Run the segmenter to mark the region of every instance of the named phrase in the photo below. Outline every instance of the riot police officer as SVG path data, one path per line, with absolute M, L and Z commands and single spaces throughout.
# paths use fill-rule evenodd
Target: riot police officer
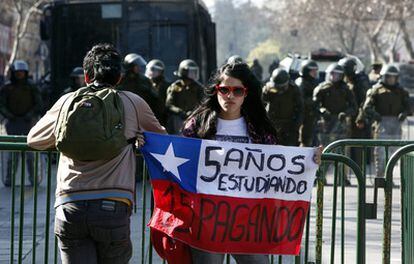
M 316 62 L 312 60 L 304 60 L 301 64 L 300 73 L 299 71 L 300 76 L 295 82 L 302 94 L 304 103 L 304 108 L 303 123 L 299 130 L 300 138 L 299 140 L 302 146 L 312 146 L 314 139 L 315 125 L 317 114 L 316 108 L 313 99 L 313 92 L 315 88 L 318 84 L 318 66 Z
M 34 124 L 36 118 L 39 114 L 41 107 L 40 93 L 36 86 L 29 81 L 29 68 L 27 63 L 22 60 L 15 60 L 10 68 L 10 81 L 0 88 L 0 112 L 5 119 L 5 128 L 8 135 L 27 135 L 29 131 Z M 3 175 L 3 182 L 6 186 L 10 186 L 11 182 L 12 168 L 12 156 L 9 154 L 7 161 L 7 171 L 6 175 Z M 34 184 L 33 173 L 33 155 L 30 153 L 26 153 L 26 158 L 29 174 L 29 179 L 32 185 Z
M 167 88 L 169 87 L 170 83 L 166 81 L 164 74 L 165 66 L 161 60 L 155 59 L 149 62 L 146 66 L 145 76 L 151 80 L 152 88 L 157 95 L 158 100 L 157 107 L 156 111 L 154 112 L 156 116 L 162 125 L 165 126 L 167 116 L 166 115 L 165 102 L 166 98 Z
M 152 88 L 152 84 L 150 80 L 144 75 L 145 68 L 147 63 L 139 54 L 132 53 L 125 56 L 123 64 L 125 72 L 122 80 L 118 89 L 132 92 L 138 95 L 144 99 L 149 105 L 153 112 L 156 112 L 158 100 L 158 96 L 156 92 Z
M 351 57 L 346 57 L 342 59 L 337 63 L 344 68 L 344 80 L 348 86 L 354 94 L 356 102 L 358 106 L 362 106 L 365 100 L 366 93 L 371 87 L 368 76 L 362 71 L 357 72 L 357 63 L 355 59 Z
M 71 82 L 70 86 L 63 91 L 63 94 L 73 92 L 86 85 L 85 83 L 84 76 L 84 72 L 82 67 L 75 67 L 72 71 L 70 75 Z
M 355 58 L 349 57 L 345 57 L 338 62 L 344 69 L 345 78 L 344 79 L 349 88 L 353 91 L 357 105 L 358 109 L 362 107 L 365 100 L 366 93 L 371 87 L 368 76 L 362 71 L 357 72 L 357 63 Z M 353 116 L 351 122 L 351 138 L 371 138 L 371 131 L 368 125 L 363 128 L 358 128 L 355 124 L 355 120 L 356 116 Z M 358 165 L 362 167 L 362 148 L 351 148 L 351 157 Z
M 199 67 L 193 60 L 185 59 L 179 65 L 178 70 L 174 73 L 179 79 L 169 86 L 167 90 L 166 107 L 169 113 L 167 124 L 167 130 L 173 134 L 178 134 L 181 130 L 183 122 L 199 104 L 203 97 L 203 86 L 198 82 L 199 76 Z
M 356 114 L 357 108 L 354 96 L 352 92 L 343 80 L 344 78 L 344 68 L 340 65 L 336 63 L 332 63 L 326 70 L 326 81 L 318 85 L 314 90 L 313 99 L 320 115 L 319 126 L 319 142 L 325 146 L 337 139 L 348 137 L 350 134 L 350 127 L 351 117 Z
M 303 101 L 298 87 L 290 80 L 290 75 L 283 69 L 279 68 L 273 71 L 270 81 L 263 87 L 262 98 L 266 105 L 266 109 L 270 119 L 275 128 L 276 128 L 278 140 L 280 145 L 299 146 L 299 128 L 303 120 Z
M 400 86 L 398 81 L 399 77 L 399 69 L 395 66 L 391 65 L 387 65 L 380 71 L 380 81 L 368 91 L 366 100 L 360 113 L 357 119 L 357 125 L 361 127 L 373 120 L 374 136 L 375 139 L 400 139 L 402 134 L 401 127 L 401 123 L 406 119 L 407 115 L 411 114 L 409 102 L 409 95 L 407 91 Z M 378 177 L 384 177 L 385 159 L 385 152 L 384 148 L 375 147 L 374 151 L 376 167 L 376 172 Z M 396 151 L 395 149 L 391 149 L 390 152 Z M 366 122 L 366 118 L 371 121 Z

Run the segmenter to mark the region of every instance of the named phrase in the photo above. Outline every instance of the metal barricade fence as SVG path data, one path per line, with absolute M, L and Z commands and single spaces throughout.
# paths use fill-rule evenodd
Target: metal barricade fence
M 361 171 L 367 184 L 368 179 L 375 179 L 373 182 L 373 201 L 365 204 L 366 219 L 377 219 L 378 197 L 378 191 L 380 188 L 384 189 L 384 227 L 382 243 L 383 251 L 383 263 L 390 263 L 391 247 L 391 222 L 392 196 L 393 187 L 396 187 L 392 177 L 393 169 L 399 160 L 404 161 L 401 157 L 406 153 L 408 153 L 414 141 L 400 140 L 381 140 L 346 139 L 333 142 L 325 148 L 324 153 L 330 153 L 334 152 L 346 154 L 345 149 L 353 147 L 362 150 L 362 157 L 363 155 Z M 367 165 L 366 158 L 370 149 L 376 147 L 385 148 L 385 170 L 384 177 L 378 177 L 367 174 Z M 390 148 L 396 147 L 401 148 L 395 152 L 390 159 Z M 403 191 L 403 178 L 405 177 L 403 169 L 401 171 L 401 191 Z M 342 175 L 345 175 L 345 171 L 341 171 Z M 402 154 L 402 150 L 407 150 Z M 400 167 L 404 167 L 402 163 Z
M 414 143 L 401 148 L 393 154 L 387 164 L 385 172 L 386 177 L 385 190 L 385 196 L 383 234 L 383 253 L 382 264 L 389 264 L 391 259 L 391 252 L 392 212 L 392 203 L 393 181 L 393 172 L 396 165 L 399 160 L 403 163 L 404 159 L 400 159 L 405 155 L 409 153 L 414 152 Z M 411 175 L 407 175 L 405 170 L 400 170 L 401 178 L 401 192 L 403 192 L 405 188 L 404 184 L 405 184 L 407 177 L 414 177 L 414 171 L 411 171 Z M 403 231 L 401 240 L 403 243 L 401 254 L 402 263 L 410 263 L 408 262 L 404 262 L 404 242 L 406 238 Z M 402 216 L 401 221 L 402 221 L 401 228 L 403 228 L 405 219 Z M 400 166 L 404 168 L 404 163 Z M 402 204 L 404 204 L 404 200 L 402 200 Z M 413 198 L 411 195 L 411 202 Z M 412 250 L 412 248 L 408 250 Z
M 24 161 L 28 152 L 35 152 L 34 174 L 38 173 L 38 166 L 41 155 L 47 155 L 45 191 L 39 198 L 39 183 L 35 183 L 32 190 L 33 201 L 25 202 L 26 189 L 25 185 L 26 171 L 26 162 L 21 162 L 20 186 L 18 185 L 15 164 L 12 165 L 13 171 L 10 197 L 10 223 L 8 227 L 10 235 L 8 236 L 10 245 L 8 258 L 10 263 L 58 263 L 58 256 L 57 241 L 53 234 L 53 219 L 54 215 L 52 190 L 54 189 L 56 166 L 52 164 L 53 156 L 58 153 L 51 151 L 37 151 L 29 148 L 24 142 L 25 138 L 16 138 L 0 137 L 3 141 L 0 145 L 0 151 L 8 151 L 19 152 L 19 157 Z M 342 166 L 347 166 L 355 173 L 358 182 L 357 215 L 356 219 L 357 227 L 355 236 L 360 237 L 355 245 L 356 251 L 356 259 L 354 263 L 365 264 L 365 219 L 364 215 L 365 193 L 365 183 L 363 175 L 357 164 L 349 158 L 343 155 L 329 153 L 322 156 L 322 161 L 334 163 L 334 184 L 333 188 L 331 220 L 330 262 L 334 264 L 335 258 L 336 217 L 337 211 L 338 185 L 343 179 L 340 173 Z M 270 256 L 271 263 L 322 263 L 322 242 L 323 226 L 325 217 L 323 212 L 325 195 L 324 194 L 324 173 L 319 170 L 316 198 L 316 207 L 311 205 L 309 212 L 316 210 L 316 229 L 310 226 L 310 214 L 308 214 L 303 239 L 301 254 L 295 257 L 277 256 Z M 149 214 L 153 207 L 152 195 L 150 195 L 150 187 L 146 167 L 144 166 L 142 175 L 141 190 L 136 192 L 140 202 L 135 208 L 141 215 L 138 230 L 140 239 L 133 239 L 134 249 L 139 253 L 134 258 L 134 263 L 153 263 L 154 257 L 153 250 L 149 240 L 149 231 L 146 225 Z M 30 221 L 32 225 L 30 232 L 31 236 L 30 243 L 23 238 L 29 237 L 26 224 L 30 215 L 32 215 Z M 44 216 L 40 216 L 38 202 L 44 203 L 45 207 Z M 344 264 L 344 241 L 341 240 L 341 259 Z M 44 220 L 44 229 L 40 231 L 38 227 Z M 342 198 L 344 194 L 344 188 L 342 183 Z M 342 234 L 344 231 L 344 225 L 342 221 Z M 18 189 L 20 196 L 16 198 Z M 314 234 L 314 242 L 310 241 Z M 162 261 L 157 258 L 158 263 Z M 40 202 L 40 198 L 45 199 Z M 226 262 L 230 262 L 229 257 Z

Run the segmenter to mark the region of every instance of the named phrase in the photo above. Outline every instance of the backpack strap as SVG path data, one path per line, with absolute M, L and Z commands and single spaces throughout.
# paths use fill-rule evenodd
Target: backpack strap
M 56 122 L 59 118 L 64 107 L 66 102 L 67 102 L 69 98 L 73 97 L 73 93 L 72 95 L 67 95 L 67 97 L 63 102 L 60 108 L 57 118 L 55 122 L 55 126 L 53 134 L 56 135 L 56 132 L 57 126 Z
M 137 123 L 138 123 L 138 128 L 140 131 L 140 126 L 139 121 L 138 112 L 133 101 L 132 100 L 126 93 L 124 93 L 121 91 L 116 91 L 118 92 L 122 92 L 122 94 L 125 95 L 125 96 L 130 102 L 135 111 Z M 132 144 L 134 148 L 135 151 L 135 142 L 137 138 L 138 137 L 132 137 L 134 138 L 127 139 L 128 144 Z

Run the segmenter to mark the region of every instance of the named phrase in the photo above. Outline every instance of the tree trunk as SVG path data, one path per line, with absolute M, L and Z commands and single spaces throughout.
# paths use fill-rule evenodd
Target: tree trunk
M 406 23 L 404 19 L 401 19 L 400 22 L 400 28 L 402 32 L 404 43 L 407 50 L 409 54 L 411 59 L 414 60 L 414 50 L 410 37 L 409 33 L 407 29 Z

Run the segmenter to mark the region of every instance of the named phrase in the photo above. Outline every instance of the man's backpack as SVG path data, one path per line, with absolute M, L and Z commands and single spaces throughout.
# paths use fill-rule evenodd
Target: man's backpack
M 64 102 L 59 114 L 56 125 L 55 133 L 56 141 L 56 148 L 66 156 L 73 159 L 83 161 L 104 160 L 108 160 L 118 155 L 128 142 L 124 134 L 124 110 L 122 101 L 117 91 L 111 87 L 103 86 L 99 87 L 91 85 L 80 89 L 72 95 Z

